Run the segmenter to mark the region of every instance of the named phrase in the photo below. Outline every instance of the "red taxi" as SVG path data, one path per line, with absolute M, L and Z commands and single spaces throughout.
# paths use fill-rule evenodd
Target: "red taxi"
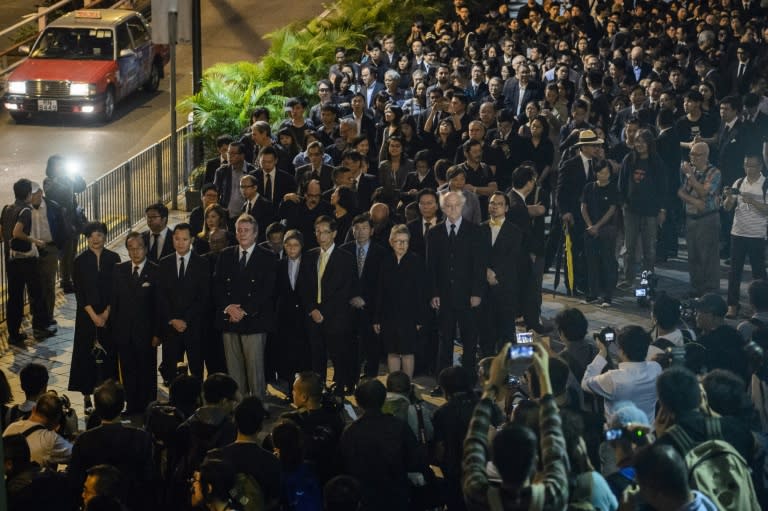
M 151 92 L 156 90 L 169 57 L 168 46 L 152 44 L 149 25 L 139 12 L 117 9 L 87 9 L 68 13 L 47 26 L 28 53 L 29 57 L 9 75 L 3 102 L 14 121 L 22 121 L 35 113 L 68 114 L 93 117 L 107 123 L 113 117 L 116 103 L 141 87 Z

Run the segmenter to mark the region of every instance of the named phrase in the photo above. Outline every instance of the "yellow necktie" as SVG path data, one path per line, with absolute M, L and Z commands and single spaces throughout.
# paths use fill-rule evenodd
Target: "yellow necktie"
M 490 219 L 489 221 L 490 225 L 494 227 L 498 227 L 502 226 L 503 222 L 503 220 L 496 220 Z
M 326 266 L 328 257 L 327 253 L 321 250 L 320 255 L 318 269 L 317 294 L 317 303 L 322 303 L 322 279 Z

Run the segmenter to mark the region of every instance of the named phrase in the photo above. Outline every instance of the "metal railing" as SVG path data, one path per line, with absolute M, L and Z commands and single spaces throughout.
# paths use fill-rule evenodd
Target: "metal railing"
M 145 217 L 145 207 L 156 202 L 170 203 L 173 196 L 183 192 L 186 187 L 187 177 L 196 164 L 193 154 L 194 141 L 192 124 L 188 123 L 177 130 L 177 143 L 175 149 L 171 145 L 170 135 L 147 148 L 88 185 L 84 191 L 76 195 L 78 204 L 83 207 L 89 220 L 103 221 L 108 227 L 107 241 L 111 242 L 123 236 Z M 6 305 L 8 296 L 7 275 L 5 269 L 5 258 L 0 256 L 0 322 L 6 322 Z M 178 165 L 176 169 L 171 168 L 171 150 L 176 150 Z M 78 241 L 77 253 L 85 248 L 87 240 L 81 235 Z M 177 175 L 178 189 L 172 190 L 171 177 L 174 171 Z M 0 241 L 0 250 L 5 249 Z

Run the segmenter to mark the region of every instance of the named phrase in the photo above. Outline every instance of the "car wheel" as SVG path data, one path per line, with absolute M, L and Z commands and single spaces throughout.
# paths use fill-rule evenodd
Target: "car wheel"
M 144 91 L 149 92 L 155 92 L 159 87 L 161 71 L 159 63 L 153 63 L 150 75 L 146 81 L 143 86 Z
M 103 105 L 103 110 L 101 114 L 101 121 L 106 123 L 111 121 L 114 115 L 115 105 L 114 91 L 110 86 L 106 92 Z

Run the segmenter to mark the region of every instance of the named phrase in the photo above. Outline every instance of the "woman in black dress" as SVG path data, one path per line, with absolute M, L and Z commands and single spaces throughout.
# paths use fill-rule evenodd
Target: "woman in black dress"
M 426 271 L 424 263 L 421 257 L 409 251 L 410 232 L 405 224 L 392 227 L 389 242 L 394 252 L 383 259 L 379 275 L 378 296 L 376 302 L 373 330 L 379 335 L 387 350 L 388 372 L 401 370 L 412 378 L 415 364 L 414 352 L 418 339 L 418 332 L 425 323 L 428 314 L 425 277 Z
M 293 229 L 286 232 L 283 243 L 285 257 L 278 261 L 276 284 L 276 307 L 278 331 L 276 337 L 276 356 L 278 377 L 289 382 L 289 397 L 291 397 L 291 389 L 296 373 L 311 369 L 306 323 L 308 320 L 307 309 L 302 301 L 300 285 L 309 271 L 309 259 L 302 256 L 303 237 L 300 231 Z
M 93 408 L 90 396 L 95 386 L 107 379 L 116 376 L 116 356 L 109 342 L 108 325 L 114 268 L 120 261 L 119 255 L 105 247 L 107 230 L 106 225 L 100 222 L 89 222 L 83 230 L 89 247 L 75 258 L 73 268 L 73 276 L 77 305 L 73 351 L 68 390 L 82 392 L 86 410 Z M 104 350 L 97 349 L 100 345 Z

